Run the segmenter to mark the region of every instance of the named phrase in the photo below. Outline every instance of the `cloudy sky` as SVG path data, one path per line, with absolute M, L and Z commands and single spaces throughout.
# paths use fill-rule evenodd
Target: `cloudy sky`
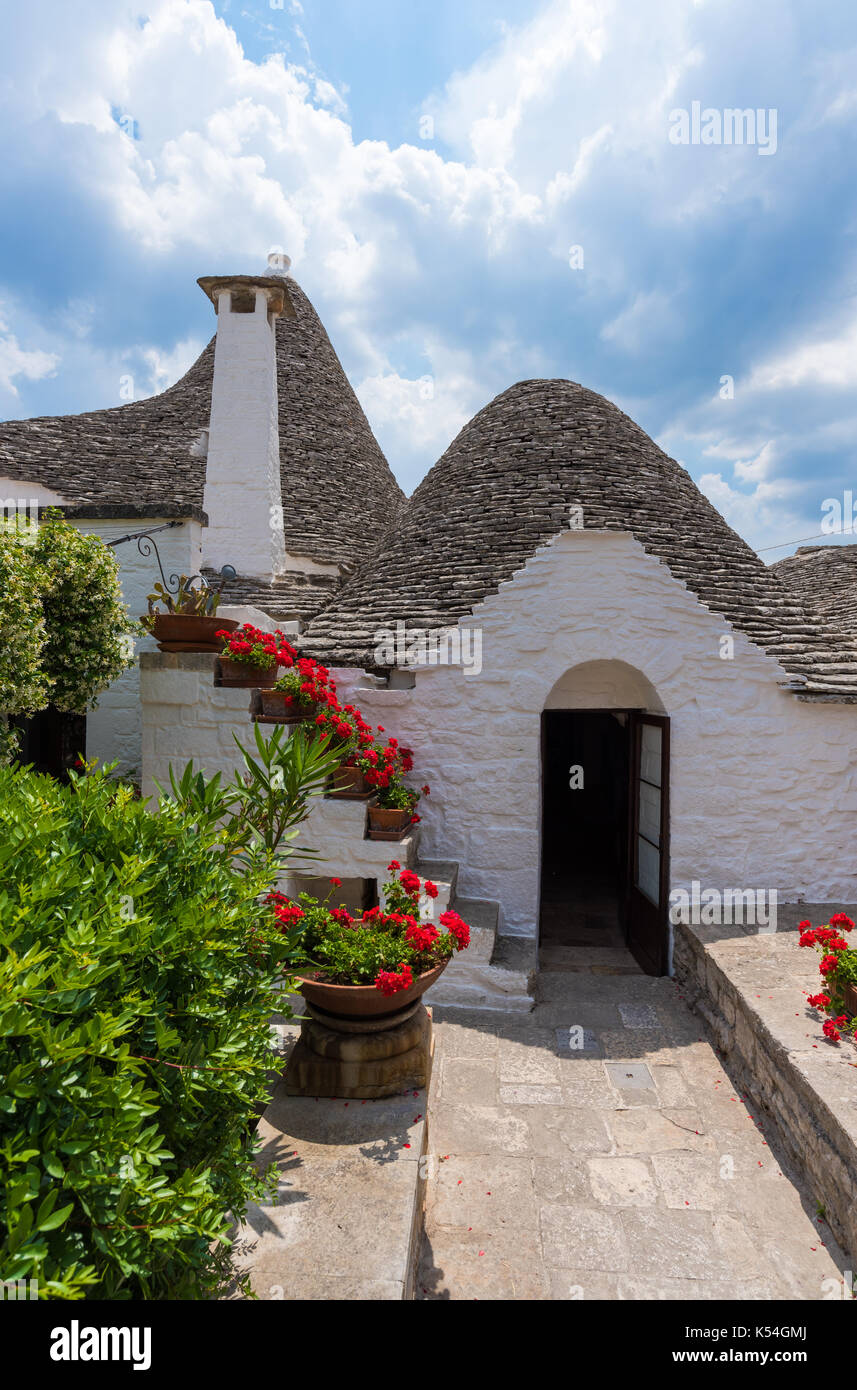
M 161 390 L 182 374 L 214 330 L 210 305 L 194 282 L 198 275 L 261 269 L 272 246 L 289 252 L 296 277 L 314 301 L 401 485 L 409 492 L 472 414 L 517 379 L 540 376 L 576 379 L 615 400 L 688 470 L 737 530 L 773 560 L 821 530 L 823 500 L 857 489 L 857 7 L 850 0 L 402 0 L 41 0 L 3 9 L 0 90 L 4 158 L 0 180 L 0 418 L 66 413 L 121 403 L 130 376 L 136 398 Z M 716 141 L 719 113 L 735 108 L 760 112 L 753 144 Z M 682 111 L 688 112 L 689 143 L 680 143 Z

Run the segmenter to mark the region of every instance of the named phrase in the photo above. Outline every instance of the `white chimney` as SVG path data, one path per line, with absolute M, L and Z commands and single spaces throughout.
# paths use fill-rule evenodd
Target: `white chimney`
M 286 568 L 280 472 L 276 347 L 276 319 L 282 314 L 295 317 L 282 276 L 201 277 L 198 282 L 216 307 L 217 325 L 211 408 L 203 505 L 209 524 L 203 535 L 203 565 L 218 570 L 225 564 L 232 564 L 240 575 L 270 580 Z

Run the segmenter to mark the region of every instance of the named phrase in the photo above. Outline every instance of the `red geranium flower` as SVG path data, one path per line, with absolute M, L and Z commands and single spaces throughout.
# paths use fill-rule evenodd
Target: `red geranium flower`
M 457 912 L 451 909 L 441 915 L 440 923 L 454 939 L 458 950 L 465 949 L 470 943 L 470 929 Z
M 388 996 L 410 988 L 413 983 L 413 975 L 410 966 L 404 963 L 400 963 L 398 973 L 389 971 L 380 971 L 374 980 L 375 987 Z
M 407 928 L 405 934 L 405 940 L 415 951 L 422 952 L 428 950 L 439 939 L 439 933 L 433 923 L 419 925 L 413 921 Z

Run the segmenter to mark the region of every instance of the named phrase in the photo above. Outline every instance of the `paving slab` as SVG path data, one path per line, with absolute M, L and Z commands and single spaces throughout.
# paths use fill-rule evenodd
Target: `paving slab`
M 234 1266 L 237 1275 L 248 1276 L 252 1292 L 261 1300 L 403 1300 L 412 1296 L 424 1185 L 427 1099 L 425 1089 L 379 1100 L 318 1099 L 288 1096 L 280 1078 L 257 1128 L 260 1167 L 274 1166 L 277 1188 L 271 1200 L 251 1205 L 235 1235 Z M 284 1056 L 297 1027 L 285 1023 L 278 1026 Z
M 850 1266 L 767 1118 L 726 1069 L 703 1020 L 692 1010 L 675 980 L 643 977 L 625 952 L 581 947 L 570 967 L 537 978 L 535 1008 L 527 1018 L 434 1010 L 437 1056 L 473 1064 L 451 1067 L 433 1087 L 429 1108 L 428 1150 L 442 1161 L 428 1169 L 425 1230 L 415 1296 L 419 1299 L 693 1300 L 734 1299 L 751 1301 L 823 1299 Z M 832 1073 L 817 1063 L 831 1094 L 852 1079 Z M 768 988 L 770 1006 L 786 1002 L 782 979 Z M 801 1053 L 804 1079 L 809 1086 L 814 1053 Z M 760 959 L 764 949 L 742 934 Z M 811 1026 L 801 1018 L 794 1036 Z

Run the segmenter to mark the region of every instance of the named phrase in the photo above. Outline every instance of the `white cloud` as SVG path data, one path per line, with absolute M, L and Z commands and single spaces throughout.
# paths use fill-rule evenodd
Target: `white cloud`
M 743 460 L 736 460 L 734 464 L 735 476 L 746 482 L 759 483 L 770 478 L 777 456 L 775 441 L 768 441 L 754 458 Z
M 10 332 L 6 323 L 0 318 L 0 390 L 14 397 L 19 396 L 15 379 L 22 378 L 32 381 L 40 380 L 54 374 L 61 358 L 55 354 L 38 349 L 26 349 L 21 347 L 16 336 Z
M 825 330 L 817 331 L 818 335 L 759 365 L 751 373 L 748 384 L 750 389 L 780 391 L 808 384 L 837 387 L 852 387 L 857 385 L 857 319 L 845 328 L 828 336 L 822 336 Z
M 802 488 L 793 480 L 778 479 L 758 482 L 751 492 L 737 490 L 719 473 L 708 473 L 701 476 L 698 481 L 699 487 L 735 530 L 758 549 L 802 538 L 808 524 L 797 501 Z M 766 556 L 770 560 L 782 557 L 786 550 Z
M 190 338 L 178 342 L 171 351 L 165 352 L 156 347 L 141 348 L 131 351 L 139 353 L 149 370 L 148 390 L 138 394 L 157 394 L 181 378 L 203 351 L 205 344 L 198 339 Z
M 636 294 L 627 308 L 601 329 L 601 337 L 627 353 L 638 354 L 648 352 L 654 344 L 668 338 L 679 331 L 680 319 L 668 296 L 661 291 L 653 290 Z

